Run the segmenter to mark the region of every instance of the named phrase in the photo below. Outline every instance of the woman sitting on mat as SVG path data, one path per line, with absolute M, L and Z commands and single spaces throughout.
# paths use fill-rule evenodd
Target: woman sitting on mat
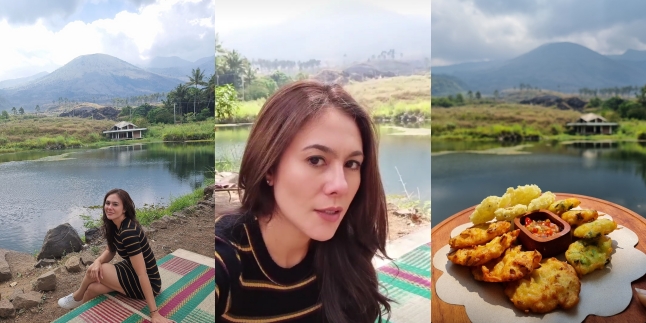
M 73 293 L 58 300 L 58 304 L 63 308 L 72 309 L 100 295 L 115 291 L 134 299 L 141 299 L 147 302 L 153 323 L 171 322 L 160 315 L 154 298 L 160 293 L 161 285 L 161 279 L 154 255 L 141 226 L 136 219 L 134 202 L 126 191 L 119 189 L 114 189 L 105 194 L 103 206 L 103 229 L 108 247 L 87 270 L 80 287 Z M 117 252 L 124 260 L 114 265 L 109 263 L 114 257 Z
M 264 104 L 252 129 L 241 162 L 238 185 L 241 191 L 241 208 L 235 212 L 218 217 L 215 224 L 216 290 L 216 322 L 268 321 L 351 323 L 372 323 L 390 313 L 389 299 L 380 293 L 376 271 L 371 262 L 378 250 L 384 256 L 387 233 L 387 211 L 385 195 L 378 167 L 376 129 L 368 113 L 346 92 L 338 85 L 326 85 L 312 81 L 299 81 L 282 88 Z

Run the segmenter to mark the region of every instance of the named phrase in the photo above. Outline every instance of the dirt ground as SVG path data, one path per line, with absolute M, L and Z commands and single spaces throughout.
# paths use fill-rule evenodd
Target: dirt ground
M 391 241 L 417 230 L 421 226 L 429 223 L 428 220 L 420 218 L 413 218 L 406 216 L 400 216 L 395 214 L 397 208 L 393 203 L 388 203 L 388 216 L 389 228 L 388 241 Z M 230 196 L 227 192 L 215 192 L 216 217 L 228 211 L 235 210 L 240 204 L 237 193 L 232 192 Z
M 87 267 L 82 266 L 82 273 L 70 273 L 64 268 L 64 264 L 68 257 L 75 255 L 80 257 L 83 261 L 92 261 L 106 249 L 106 244 L 102 241 L 93 246 L 89 246 L 79 253 L 70 254 L 57 263 L 57 267 L 47 268 L 34 268 L 36 261 L 33 255 L 15 252 L 7 252 L 6 259 L 10 266 L 14 278 L 0 284 L 0 299 L 8 299 L 15 290 L 22 290 L 26 292 L 31 290 L 31 281 L 43 274 L 58 267 L 56 290 L 49 292 L 42 293 L 43 302 L 39 306 L 23 312 L 16 312 L 16 318 L 0 319 L 0 322 L 19 322 L 23 323 L 42 322 L 51 322 L 69 311 L 59 307 L 57 303 L 58 299 L 73 292 L 79 286 Z M 167 229 L 161 229 L 148 234 L 149 243 L 157 260 L 178 249 L 184 249 L 213 258 L 214 242 L 214 208 L 204 208 L 190 216 L 178 219 L 178 223 L 169 223 Z M 120 261 L 120 257 L 116 255 L 112 263 Z M 17 282 L 14 288 L 9 285 L 13 282 Z

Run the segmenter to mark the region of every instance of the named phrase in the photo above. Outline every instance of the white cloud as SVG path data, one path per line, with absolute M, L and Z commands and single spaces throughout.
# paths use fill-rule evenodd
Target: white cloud
M 172 56 L 167 54 L 182 56 L 182 46 L 177 46 L 177 42 L 183 38 L 188 39 L 211 38 L 206 36 L 214 34 L 213 13 L 213 0 L 159 0 L 152 4 L 140 7 L 137 12 L 121 11 L 113 17 L 107 17 L 87 23 L 80 21 L 70 22 L 58 31 L 49 30 L 41 20 L 31 25 L 13 26 L 5 20 L 0 20 L 0 42 L 3 46 L 0 64 L 0 80 L 28 76 L 46 70 L 51 73 L 55 66 L 64 65 L 77 56 L 96 53 L 112 55 L 133 63 L 138 63 L 151 56 Z M 204 48 L 214 49 L 213 44 L 206 44 L 201 47 L 188 49 L 184 59 L 195 60 L 210 54 Z M 166 39 L 170 34 L 175 42 L 170 42 Z

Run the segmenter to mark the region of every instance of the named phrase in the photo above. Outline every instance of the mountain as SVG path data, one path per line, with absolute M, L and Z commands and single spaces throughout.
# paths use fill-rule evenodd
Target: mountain
M 161 75 L 178 79 L 186 82 L 189 80 L 188 75 L 191 75 L 192 69 L 200 68 L 200 70 L 204 72 L 205 79 L 207 80 L 211 75 L 215 73 L 215 60 L 214 56 L 210 56 L 199 59 L 194 62 L 190 62 L 181 60 L 185 62 L 177 61 L 175 62 L 180 65 L 169 66 L 165 67 L 149 67 L 145 70 Z
M 485 93 L 492 93 L 496 90 L 501 90 L 518 86 L 523 83 L 536 87 L 564 92 L 575 92 L 584 87 L 593 88 L 603 88 L 619 86 L 638 85 L 646 83 L 646 69 L 639 66 L 630 66 L 620 61 L 607 57 L 578 44 L 564 42 L 545 44 L 527 53 L 510 60 L 501 62 L 476 64 L 448 67 L 431 67 L 432 73 L 444 72 L 463 81 L 470 90 Z
M 467 85 L 463 82 L 457 78 L 449 75 L 445 75 L 441 74 L 440 75 L 432 74 L 431 79 L 431 96 L 444 96 L 453 95 L 467 91 Z
M 42 72 L 31 76 L 20 78 L 12 79 L 1 81 L 0 82 L 0 89 L 15 87 L 25 84 L 44 76 L 48 74 L 48 72 Z
M 646 50 L 641 51 L 637 50 L 629 49 L 627 51 L 620 55 L 608 55 L 606 56 L 612 59 L 626 61 L 646 61 Z
M 176 67 L 187 66 L 192 64 L 192 62 L 188 61 L 176 56 L 169 57 L 153 57 L 146 67 L 149 68 L 163 68 Z
M 158 75 L 144 70 L 117 58 L 103 54 L 93 54 L 78 57 L 51 73 L 36 80 L 15 88 L 5 90 L 7 100 L 12 104 L 19 105 L 30 111 L 37 104 L 46 104 L 65 97 L 70 100 L 110 102 L 112 97 L 124 97 L 170 91 L 179 84 L 180 80 Z

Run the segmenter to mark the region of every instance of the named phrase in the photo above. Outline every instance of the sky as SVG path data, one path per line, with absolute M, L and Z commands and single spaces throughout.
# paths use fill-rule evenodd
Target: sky
M 0 44 L 2 44 L 0 55 L 0 81 L 10 79 L 30 76 L 44 71 L 50 72 L 81 55 L 100 53 L 111 55 L 136 65 L 145 65 L 150 58 L 157 56 L 177 56 L 190 62 L 213 54 L 215 38 L 214 25 L 214 0 L 123 0 L 119 1 L 101 0 L 0 0 Z
M 431 8 L 430 0 L 318 0 L 304 1 L 282 0 L 265 1 L 253 0 L 216 0 L 215 29 L 223 46 L 228 49 L 236 49 L 249 58 L 282 59 L 324 59 L 328 56 L 356 56 L 361 58 L 372 55 L 376 51 L 387 50 L 395 47 L 411 54 L 422 54 L 425 50 L 430 58 L 430 30 Z
M 605 0 L 592 1 L 580 0 L 553 1 L 549 0 L 432 0 L 432 49 L 431 66 L 440 66 L 460 63 L 509 59 L 525 53 L 543 44 L 553 42 L 571 42 L 579 44 L 605 55 L 623 54 L 627 49 L 646 50 L 646 1 L 636 0 L 613 1 Z

